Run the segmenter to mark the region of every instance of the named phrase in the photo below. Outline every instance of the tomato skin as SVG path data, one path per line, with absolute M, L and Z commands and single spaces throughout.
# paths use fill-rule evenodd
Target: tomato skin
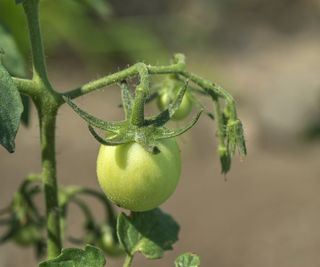
M 97 174 L 99 183 L 102 189 L 109 199 L 119 206 L 132 211 L 143 211 L 150 210 L 157 207 L 168 199 L 175 190 L 181 174 L 181 165 L 180 150 L 174 138 L 159 140 L 157 145 L 160 150 L 159 154 L 152 154 L 148 152 L 139 144 L 134 142 L 116 146 L 109 146 L 101 145 L 97 160 Z
M 189 115 L 192 110 L 192 108 L 193 104 L 188 92 L 186 92 L 183 97 L 180 105 L 178 109 L 172 118 L 174 120 L 181 120 L 185 118 Z M 166 92 L 161 93 L 159 97 L 158 98 L 157 104 L 159 108 L 161 111 L 168 107 L 168 105 L 172 102 L 173 102 L 175 96 L 172 93 L 164 91 Z

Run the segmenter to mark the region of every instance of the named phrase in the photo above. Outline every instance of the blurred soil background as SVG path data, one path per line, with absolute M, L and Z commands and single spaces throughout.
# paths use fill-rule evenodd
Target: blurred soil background
M 148 261 L 137 255 L 132 266 L 173 266 L 174 258 L 184 252 L 189 251 L 200 254 L 203 267 L 283 267 L 320 266 L 320 103 L 320 2 L 316 0 L 224 0 L 202 0 L 194 1 L 171 0 L 107 1 L 107 6 L 92 8 L 85 7 L 88 1 L 72 0 L 43 0 L 42 5 L 42 18 L 49 73 L 55 87 L 62 91 L 73 88 L 92 79 L 108 74 L 141 60 L 153 64 L 167 64 L 174 52 L 186 53 L 188 69 L 222 85 L 234 95 L 245 129 L 249 155 L 245 158 L 235 157 L 230 173 L 225 177 L 220 174 L 219 162 L 215 152 L 215 126 L 205 115 L 191 131 L 179 138 L 183 160 L 183 172 L 177 192 L 161 207 L 181 224 L 180 239 L 172 252 L 167 252 L 164 259 L 157 261 Z M 64 106 L 59 112 L 57 130 L 57 158 L 59 182 L 65 185 L 75 184 L 98 188 L 95 172 L 95 162 L 99 145 L 91 136 L 85 123 L 68 107 Z M 17 136 L 15 154 L 9 154 L 0 147 L 0 206 L 6 206 L 26 174 L 40 171 L 38 120 L 33 106 L 29 128 L 21 126 Z M 122 110 L 118 106 L 120 95 L 118 87 L 111 87 L 76 100 L 81 107 L 101 118 L 116 120 L 123 117 Z M 14 34 L 28 63 L 29 59 L 25 24 L 20 7 L 15 6 L 13 0 L 2 0 L 0 4 L 0 18 Z M 10 243 L 0 246 L 0 267 L 37 266 L 32 249 L 21 249 Z M 79 211 L 75 210 L 69 219 L 69 231 L 75 235 L 80 233 L 83 221 Z M 96 202 L 89 200 L 96 215 L 101 218 L 101 208 Z M 121 266 L 121 261 L 107 258 L 108 266 L 112 267 Z M 156 112 L 152 107 L 148 112 Z M 203 101 L 210 108 L 209 102 Z

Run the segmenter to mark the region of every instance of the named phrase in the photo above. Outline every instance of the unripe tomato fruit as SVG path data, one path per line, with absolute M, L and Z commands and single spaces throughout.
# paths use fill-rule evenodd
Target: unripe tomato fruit
M 183 97 L 180 105 L 178 109 L 172 118 L 174 120 L 181 120 L 185 118 L 189 115 L 192 110 L 193 103 L 188 93 L 189 92 L 186 92 Z M 175 96 L 170 92 L 162 92 L 158 98 L 157 104 L 158 106 L 161 111 L 167 108 L 169 104 L 173 102 Z
M 117 256 L 122 255 L 124 254 L 124 250 L 120 245 L 114 238 L 112 228 L 108 225 L 103 225 L 101 229 L 102 231 L 100 239 L 98 241 L 98 245 L 107 255 L 112 256 Z
M 160 151 L 158 154 L 152 154 L 148 152 L 139 144 L 134 142 L 115 146 L 109 146 L 101 145 L 97 160 L 97 174 L 99 183 L 107 197 L 117 205 L 132 211 L 143 211 L 150 210 L 157 207 L 168 199 L 175 190 L 181 173 L 181 165 L 180 150 L 174 138 L 159 140 L 157 145 Z
M 21 246 L 27 246 L 31 245 L 40 240 L 41 236 L 40 238 L 39 228 L 38 230 L 37 227 L 33 225 L 28 225 L 18 229 L 17 232 L 14 233 L 14 237 L 13 238 L 16 243 L 17 244 Z

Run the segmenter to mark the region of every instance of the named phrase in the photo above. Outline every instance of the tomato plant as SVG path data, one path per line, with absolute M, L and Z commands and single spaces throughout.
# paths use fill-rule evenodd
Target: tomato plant
M 188 71 L 184 54 L 175 54 L 171 64 L 159 66 L 148 65 L 140 62 L 122 70 L 60 93 L 52 84 L 48 76 L 39 17 L 40 0 L 16 0 L 17 4 L 22 6 L 26 16 L 31 49 L 32 67 L 32 77 L 28 77 L 23 67 L 24 63 L 14 39 L 0 24 L 0 32 L 2 50 L 8 53 L 2 55 L 0 67 L 0 143 L 11 153 L 15 151 L 15 137 L 22 118 L 25 122 L 23 111 L 27 112 L 30 99 L 36 107 L 40 124 L 41 172 L 27 176 L 8 206 L 0 212 L 0 227 L 7 227 L 7 231 L 0 239 L 0 243 L 13 240 L 20 244 L 34 246 L 39 257 L 45 252 L 47 259 L 39 263 L 40 267 L 88 266 L 103 267 L 106 263 L 103 252 L 95 246 L 99 246 L 109 255 L 125 255 L 123 267 L 131 266 L 135 253 L 140 252 L 148 259 L 160 259 L 166 250 L 170 250 L 178 238 L 179 226 L 171 216 L 161 211 L 158 207 L 172 195 L 179 181 L 181 168 L 180 150 L 175 140 L 176 137 L 183 134 L 194 126 L 203 112 L 201 102 L 197 94 L 208 98 L 212 101 L 214 118 L 218 140 L 218 154 L 220 158 L 222 174 L 228 172 L 231 165 L 231 159 L 237 149 L 241 154 L 246 155 L 246 149 L 241 121 L 237 115 L 235 102 L 232 96 L 220 86 Z M 68 104 L 88 125 L 89 131 L 101 146 L 97 162 L 97 173 L 99 182 L 104 193 L 99 190 L 74 186 L 58 185 L 55 146 L 55 138 L 56 120 L 59 109 L 63 104 Z M 99 119 L 77 106 L 72 100 L 109 85 L 119 84 L 125 119 L 118 121 L 108 121 Z M 84 236 L 76 238 L 68 235 L 68 214 L 71 204 L 77 206 L 86 220 L 83 226 Z M 154 75 L 163 76 L 161 90 L 156 90 L 155 95 L 159 97 L 161 112 L 146 118 L 144 111 L 145 105 L 152 101 L 152 79 Z M 105 220 L 99 224 L 82 195 L 89 195 L 102 203 L 105 213 Z M 198 103 L 199 112 L 182 127 L 173 129 L 166 126 L 170 120 L 181 119 L 190 113 L 193 103 Z M 180 255 L 175 262 L 176 266 L 199 266 L 200 260 L 196 255 L 189 253 Z M 36 194 L 43 194 L 46 210 L 44 214 L 33 199 Z M 62 249 L 65 239 L 77 244 L 87 244 L 84 250 L 76 248 Z M 126 212 L 116 213 L 113 204 L 126 208 Z M 47 232 L 46 245 L 41 231 L 44 227 Z M 139 83 L 132 85 L 127 81 L 136 77 Z M 191 93 L 189 87 L 190 83 L 197 88 Z M 101 130 L 107 134 L 101 137 L 96 129 Z M 88 5 L 93 1 L 81 1 Z

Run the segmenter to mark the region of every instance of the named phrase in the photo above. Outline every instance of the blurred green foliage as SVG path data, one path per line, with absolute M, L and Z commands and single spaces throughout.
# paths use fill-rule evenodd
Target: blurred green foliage
M 142 0 L 130 1 L 108 0 L 42 0 L 41 18 L 43 22 L 45 45 L 48 56 L 54 55 L 62 58 L 76 56 L 82 59 L 87 63 L 102 64 L 120 62 L 130 63 L 143 60 L 153 63 L 164 63 L 172 53 L 177 52 L 199 51 L 205 53 L 216 48 L 225 49 L 246 47 L 245 37 L 250 36 L 251 32 L 266 27 L 287 34 L 315 25 L 320 21 L 320 2 L 316 0 L 245 0 L 241 1 L 235 0 Z M 14 0 L 0 0 L 0 22 L 5 23 L 15 37 L 25 56 L 28 52 L 28 42 L 24 20 L 21 6 L 17 6 Z
M 43 0 L 41 8 L 41 18 L 44 31 L 44 40 L 46 51 L 49 56 L 57 51 L 64 56 L 69 53 L 73 53 L 87 62 L 99 62 L 109 61 L 114 59 L 118 60 L 124 58 L 130 62 L 145 59 L 154 60 L 164 58 L 168 55 L 166 51 L 157 35 L 150 29 L 149 25 L 138 19 L 132 18 L 133 19 L 118 18 L 112 15 L 113 13 L 112 7 L 104 0 L 54 0 L 56 1 Z M 26 56 L 28 52 L 28 42 L 25 24 L 25 20 L 21 5 L 16 5 L 13 0 L 1 0 L 0 5 L 0 23 L 4 24 L 14 36 L 21 50 Z

